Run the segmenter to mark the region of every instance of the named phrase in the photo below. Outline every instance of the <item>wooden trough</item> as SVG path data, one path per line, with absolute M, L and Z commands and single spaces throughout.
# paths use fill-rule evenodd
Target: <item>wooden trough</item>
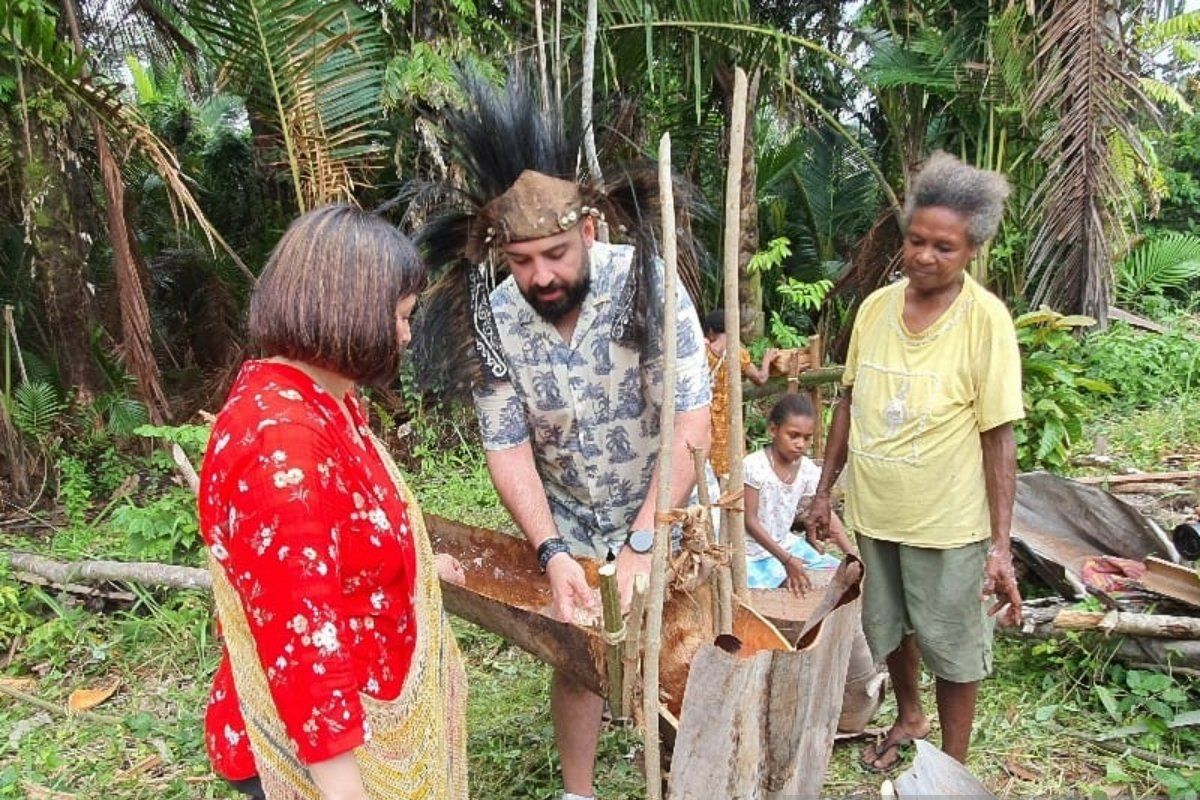
M 589 624 L 567 623 L 555 618 L 549 582 L 539 569 L 531 547 L 522 539 L 485 528 L 473 527 L 431 514 L 425 518 L 434 551 L 449 553 L 461 562 L 467 579 L 464 586 L 442 583 L 444 604 L 451 613 L 499 635 L 604 697 L 609 691 L 605 668 L 605 639 L 598 617 Z M 671 717 L 680 714 L 690 664 L 701 647 L 715 640 L 711 617 L 712 600 L 703 587 L 695 594 L 673 593 L 665 604 L 662 640 L 661 697 Z M 762 651 L 790 651 L 792 646 L 767 620 L 743 605 L 734 612 L 734 634 L 743 645 L 739 657 L 748 658 Z M 581 558 L 589 584 L 598 590 L 600 562 Z
M 800 606 L 789 593 L 774 596 L 768 604 L 774 611 L 791 608 L 786 616 L 804 615 L 806 619 L 788 639 L 760 614 L 744 604 L 735 609 L 733 636 L 717 637 L 712 622 L 712 599 L 705 584 L 693 593 L 671 592 L 664 607 L 660 679 L 664 744 L 673 745 L 670 797 L 779 797 L 819 791 L 831 752 L 839 718 L 851 643 L 857 623 L 862 564 L 851 558 L 830 579 L 824 594 L 812 592 Z M 603 696 L 608 694 L 604 637 L 598 618 L 594 624 L 569 624 L 554 617 L 550 587 L 525 540 L 427 514 L 426 523 L 435 551 L 449 553 L 461 561 L 467 578 L 464 586 L 443 584 L 444 603 L 451 613 L 496 633 Z M 582 560 L 590 586 L 599 587 L 598 562 Z

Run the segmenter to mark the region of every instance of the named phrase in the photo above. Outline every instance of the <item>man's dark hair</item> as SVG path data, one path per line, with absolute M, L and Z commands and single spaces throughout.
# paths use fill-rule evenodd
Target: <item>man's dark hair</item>
M 716 309 L 709 312 L 703 320 L 702 328 L 704 336 L 709 336 L 715 334 L 722 334 L 726 332 L 725 317 L 725 313 L 723 309 Z
M 379 217 L 347 205 L 330 205 L 309 212 L 294 220 L 272 252 L 250 300 L 249 335 L 265 357 L 279 356 L 331 370 L 360 384 L 380 386 L 392 381 L 399 369 L 401 350 L 396 331 L 396 308 L 403 298 L 419 293 L 426 283 L 425 267 L 412 244 L 397 229 Z
M 784 395 L 775 403 L 770 412 L 768 418 L 769 423 L 776 426 L 782 425 L 793 416 L 805 417 L 815 419 L 814 411 L 810 401 L 806 395 L 790 393 Z

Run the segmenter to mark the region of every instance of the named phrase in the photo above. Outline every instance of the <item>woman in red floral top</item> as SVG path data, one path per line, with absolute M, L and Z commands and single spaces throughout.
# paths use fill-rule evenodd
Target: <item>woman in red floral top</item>
M 252 797 L 368 798 L 355 751 L 373 736 L 362 697 L 392 702 L 404 691 L 418 643 L 429 644 L 416 609 L 421 548 L 410 511 L 371 437 L 355 384 L 380 385 L 394 379 L 409 332 L 409 317 L 425 278 L 423 265 L 409 242 L 386 221 L 347 206 L 330 206 L 303 215 L 286 231 L 263 272 L 251 301 L 249 332 L 265 358 L 245 363 L 213 428 L 203 467 L 199 503 L 201 528 L 216 571 L 237 598 L 231 614 L 220 613 L 227 646 L 215 678 L 206 717 L 206 743 L 215 771 Z M 280 726 L 287 743 L 278 743 L 282 761 L 295 760 L 318 794 L 271 792 L 258 742 L 270 740 L 268 725 L 255 737 L 247 724 L 249 693 L 255 684 L 270 690 L 264 714 Z M 239 664 L 230 615 L 248 632 L 252 664 Z M 435 564 L 442 579 L 462 582 L 461 568 L 449 556 L 438 556 Z M 422 678 L 436 679 L 432 669 L 421 669 Z M 393 797 L 409 797 L 400 786 Z

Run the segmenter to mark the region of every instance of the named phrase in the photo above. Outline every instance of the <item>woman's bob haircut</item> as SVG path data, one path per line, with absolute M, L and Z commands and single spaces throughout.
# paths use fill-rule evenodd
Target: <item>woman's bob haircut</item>
M 294 220 L 273 251 L 255 287 L 250 303 L 249 334 L 264 357 L 283 357 L 333 371 L 362 385 L 381 386 L 396 378 L 402 355 L 395 322 L 399 301 L 424 289 L 426 269 L 412 243 L 384 219 L 342 203 L 312 210 Z

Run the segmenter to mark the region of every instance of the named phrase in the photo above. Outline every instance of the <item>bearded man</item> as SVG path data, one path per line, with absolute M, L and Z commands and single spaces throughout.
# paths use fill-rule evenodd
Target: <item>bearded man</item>
M 696 482 L 689 447 L 708 448 L 710 391 L 700 322 L 688 292 L 679 291 L 677 327 L 663 331 L 663 268 L 655 242 L 661 223 L 654 170 L 616 167 L 606 190 L 575 170 L 581 161 L 577 138 L 563 133 L 564 126 L 543 111 L 527 80 L 513 78 L 499 91 L 477 76 L 462 79 L 463 106 L 448 113 L 444 128 L 462 172 L 437 192 L 448 201 L 431 216 L 418 238 L 432 269 L 448 268 L 440 286 L 449 287 L 459 307 L 448 315 L 470 328 L 472 392 L 490 472 L 500 498 L 533 549 L 551 585 L 557 614 L 569 622 L 599 612 L 578 557 L 615 561 L 623 601 L 628 603 L 635 574 L 649 572 L 654 529 L 660 414 L 663 397 L 663 339 L 676 336 L 677 353 L 671 490 L 673 507 L 686 504 Z M 550 703 L 567 799 L 591 797 L 604 700 L 565 674 L 556 672 L 550 686 Z M 609 223 L 626 245 L 598 241 L 600 224 Z M 425 349 L 445 359 L 446 338 L 434 335 Z M 695 256 L 685 230 L 681 235 L 681 257 Z M 688 194 L 677 191 L 677 207 L 687 210 Z

